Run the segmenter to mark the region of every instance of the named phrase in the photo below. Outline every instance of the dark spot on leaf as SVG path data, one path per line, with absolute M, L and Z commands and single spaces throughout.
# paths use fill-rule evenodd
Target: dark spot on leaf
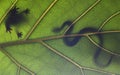
M 18 38 L 22 38 L 22 34 L 23 36 L 22 32 L 17 32 L 17 34 Z

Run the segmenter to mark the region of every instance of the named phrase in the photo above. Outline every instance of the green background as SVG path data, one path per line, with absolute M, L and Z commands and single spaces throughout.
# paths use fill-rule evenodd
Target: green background
M 104 46 L 108 51 L 112 51 L 112 53 L 115 53 L 119 55 L 114 55 L 114 56 L 110 65 L 106 67 L 98 67 L 93 60 L 94 53 L 95 53 L 97 48 L 87 37 L 83 37 L 76 45 L 72 47 L 67 47 L 69 46 L 65 45 L 62 38 L 56 39 L 48 39 L 41 42 L 40 38 L 41 39 L 43 39 L 51 37 L 56 37 L 64 34 L 65 28 L 60 32 L 58 33 L 54 33 L 53 30 L 54 28 L 59 27 L 66 21 L 69 20 L 73 21 L 80 16 L 86 12 L 88 8 L 92 6 L 96 1 L 98 1 L 98 3 L 76 22 L 74 27 L 73 34 L 78 32 L 82 29 L 86 27 L 93 27 L 97 29 L 112 15 L 118 12 L 119 14 L 120 12 L 120 0 L 16 0 L 0 0 L 0 7 L 1 5 L 0 12 L 0 45 L 1 49 L 0 54 L 0 75 L 28 75 L 32 74 L 41 75 L 119 75 L 120 73 L 120 56 L 119 58 L 120 48 L 119 44 L 120 38 L 120 34 L 116 33 L 102 34 L 103 36 L 104 42 Z M 23 23 L 16 26 L 12 26 L 12 30 L 13 29 L 11 34 L 7 32 L 6 33 L 5 24 L 5 18 L 8 16 L 4 17 L 9 11 L 12 5 L 15 6 L 15 5 L 20 8 L 19 11 L 25 10 L 26 8 L 30 8 L 30 13 L 27 17 L 28 21 Z M 118 14 L 117 15 L 113 17 L 106 23 L 102 29 L 103 32 L 108 30 L 115 31 L 119 31 L 120 29 L 120 15 Z M 31 29 L 36 24 L 39 19 L 45 12 L 54 1 L 56 3 L 51 7 L 43 18 L 38 23 L 36 29 L 35 27 L 33 32 Z M 16 34 L 16 29 L 23 32 L 23 37 L 19 40 Z M 100 60 L 101 63 L 105 63 L 108 57 L 101 57 L 104 55 L 101 55 Z M 95 37 L 97 36 L 91 36 L 91 37 L 95 42 L 99 43 L 97 38 Z M 31 30 L 32 32 L 30 35 L 27 39 L 25 39 L 28 34 Z M 25 43 L 30 40 L 29 39 L 33 40 L 33 42 Z M 3 47 L 1 46 L 6 45 Z M 37 41 L 35 40 L 38 39 Z M 12 46 L 9 45 L 11 44 Z

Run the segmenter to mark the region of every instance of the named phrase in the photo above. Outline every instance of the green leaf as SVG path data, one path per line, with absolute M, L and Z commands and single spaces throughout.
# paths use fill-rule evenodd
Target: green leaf
M 119 44 L 120 38 L 120 25 L 119 27 L 120 21 L 120 0 L 88 0 L 90 1 L 82 0 L 33 0 L 1 0 L 0 3 L 1 6 L 0 11 L 0 75 L 119 75 L 120 65 L 119 67 L 120 59 L 120 49 Z M 27 8 L 30 9 L 30 13 L 26 16 L 28 20 L 25 22 L 20 24 L 14 25 L 11 26 L 12 30 L 12 33 L 6 32 L 5 23 L 6 19 L 9 15 L 9 11 L 15 6 L 19 7 L 19 12 L 21 12 Z M 69 46 L 62 40 L 65 38 L 70 38 L 70 40 L 74 39 L 76 35 L 77 36 L 83 37 L 73 46 Z M 101 53 L 99 57 L 97 58 L 98 62 L 103 64 L 107 63 L 110 58 L 112 55 L 112 59 L 109 65 L 107 66 L 102 67 L 95 62 L 94 56 L 97 50 L 97 49 L 101 49 Z M 77 34 L 81 30 L 88 27 L 94 28 L 98 31 L 86 33 Z M 71 21 L 72 23 L 64 28 L 59 32 L 54 32 L 55 28 L 59 28 L 67 21 Z M 23 34 L 22 38 L 18 39 L 16 32 L 17 31 L 22 32 Z M 99 34 L 102 36 L 103 40 L 103 44 L 100 43 L 101 40 L 97 37 L 95 37 Z M 65 35 L 70 29 L 71 27 L 75 27 L 74 28 L 71 34 Z

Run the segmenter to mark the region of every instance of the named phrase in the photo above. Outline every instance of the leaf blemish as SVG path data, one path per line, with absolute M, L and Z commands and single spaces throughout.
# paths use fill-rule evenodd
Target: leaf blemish
M 12 29 L 11 26 L 15 26 L 13 27 L 17 28 L 17 25 L 21 23 L 23 23 L 27 21 L 26 14 L 27 16 L 30 12 L 30 10 L 28 8 L 20 12 L 17 10 L 21 9 L 15 6 L 14 8 L 10 10 L 5 21 L 6 32 L 12 33 L 11 32 Z M 18 30 L 16 30 L 16 35 L 17 33 L 18 38 L 22 37 L 22 32 L 18 32 Z

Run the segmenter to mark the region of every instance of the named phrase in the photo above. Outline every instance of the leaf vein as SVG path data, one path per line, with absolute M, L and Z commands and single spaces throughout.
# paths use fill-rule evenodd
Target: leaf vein
M 5 13 L 1 18 L 0 20 L 0 24 L 1 24 L 9 12 L 15 5 L 18 1 L 19 0 L 15 0 L 13 3 Z
M 45 11 L 39 18 L 30 30 L 27 34 L 25 38 L 23 39 L 25 40 L 29 38 L 29 37 L 38 25 L 40 22 L 41 20 L 42 22 L 42 20 L 50 10 L 56 3 L 58 0 L 54 0 L 48 7 Z

